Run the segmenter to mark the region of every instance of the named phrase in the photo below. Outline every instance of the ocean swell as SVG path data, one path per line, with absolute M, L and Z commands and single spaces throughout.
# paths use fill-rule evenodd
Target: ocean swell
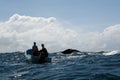
M 39 80 L 119 80 L 120 78 L 120 52 L 118 51 L 112 51 L 108 52 L 81 52 L 69 54 L 63 54 L 59 52 L 60 53 L 52 53 L 48 55 L 52 58 L 52 62 L 51 63 L 39 64 L 34 64 L 27 62 L 25 57 L 24 53 L 17 52 L 15 53 L 8 53 L 0 54 L 0 79 L 3 80 L 34 80 L 32 79 Z

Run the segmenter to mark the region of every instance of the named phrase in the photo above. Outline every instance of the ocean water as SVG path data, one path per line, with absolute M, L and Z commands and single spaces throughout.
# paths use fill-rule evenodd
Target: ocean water
M 27 62 L 25 57 L 24 53 L 17 52 L 13 53 L 1 53 L 0 56 L 0 80 L 120 80 L 120 52 L 118 51 L 113 51 L 109 52 L 86 52 L 67 54 L 67 55 L 60 53 L 51 53 L 48 55 L 52 58 L 52 62 L 51 63 L 39 64 L 33 64 L 29 62 Z

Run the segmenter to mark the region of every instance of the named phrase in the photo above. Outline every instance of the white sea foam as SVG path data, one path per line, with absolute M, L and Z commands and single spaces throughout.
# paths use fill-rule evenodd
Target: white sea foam
M 108 53 L 103 53 L 103 55 L 107 55 L 105 56 L 112 55 L 119 54 L 119 51 L 117 49 L 116 51 L 106 52 Z

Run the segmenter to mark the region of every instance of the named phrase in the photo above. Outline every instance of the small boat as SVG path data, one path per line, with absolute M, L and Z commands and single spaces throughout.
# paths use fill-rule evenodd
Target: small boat
M 25 53 L 25 54 L 27 61 L 29 61 L 33 63 L 45 63 L 46 62 L 49 63 L 51 62 L 51 58 L 47 57 L 45 58 L 44 62 L 41 61 L 39 60 L 41 60 L 40 57 L 42 55 L 36 56 L 32 55 L 32 49 L 28 49 Z

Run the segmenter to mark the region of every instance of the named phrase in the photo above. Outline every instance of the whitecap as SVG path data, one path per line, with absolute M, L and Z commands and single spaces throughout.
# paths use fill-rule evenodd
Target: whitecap
M 106 56 L 118 54 L 119 53 L 116 49 L 116 51 L 106 52 L 108 53 L 103 53 L 103 55 L 107 55 Z

